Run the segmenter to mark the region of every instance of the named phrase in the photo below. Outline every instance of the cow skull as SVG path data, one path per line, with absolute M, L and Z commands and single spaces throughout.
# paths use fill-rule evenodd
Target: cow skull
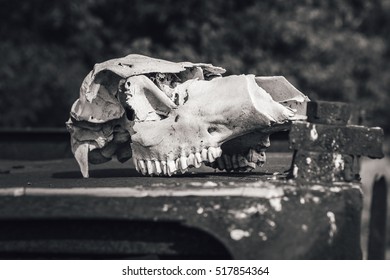
M 144 175 L 172 175 L 179 171 L 183 173 L 191 167 L 200 167 L 202 163 L 224 170 L 250 170 L 265 163 L 264 151 L 269 145 L 269 133 L 286 128 L 286 124 L 303 112 L 307 98 L 293 87 L 282 77 L 260 78 L 253 75 L 245 75 L 221 77 L 224 69 L 207 64 L 173 63 L 135 55 L 130 56 L 96 65 L 94 69 L 87 77 L 82 86 L 80 97 L 72 107 L 71 118 L 67 125 L 72 137 L 72 149 L 79 163 L 84 177 L 88 177 L 88 162 L 99 163 L 108 161 L 115 153 L 119 160 L 125 161 L 132 156 L 136 169 Z M 122 65 L 132 65 L 134 73 L 130 73 L 128 67 Z M 277 92 L 269 89 L 271 83 L 271 88 L 278 88 Z M 149 67 L 140 67 L 143 63 Z

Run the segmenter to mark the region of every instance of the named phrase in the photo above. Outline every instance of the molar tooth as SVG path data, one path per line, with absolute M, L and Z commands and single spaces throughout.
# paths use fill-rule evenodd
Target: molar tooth
M 187 159 L 187 163 L 188 167 L 193 166 L 195 166 L 195 155 L 192 153 L 190 153 Z
M 246 167 L 248 162 L 246 158 L 240 154 L 237 157 L 237 159 L 239 167 Z
M 250 149 L 246 157 L 249 162 L 253 162 L 257 164 L 259 166 L 263 166 L 266 160 L 266 155 L 264 151 L 257 151 L 254 149 Z
M 247 164 L 247 166 L 253 169 L 255 169 L 257 166 L 255 162 L 248 161 Z
M 226 168 L 226 170 L 230 170 L 232 169 L 232 165 L 231 161 L 230 156 L 229 156 L 225 154 L 224 153 L 223 158 Z
M 266 156 L 265 152 L 260 152 L 256 162 L 259 167 L 260 165 L 260 167 L 264 165 L 266 161 Z
M 138 166 L 142 174 L 145 175 L 147 174 L 147 171 L 145 163 L 143 160 L 138 160 Z
M 146 160 L 146 165 L 148 174 L 151 175 L 154 173 L 154 165 L 153 165 L 151 160 Z
M 175 173 L 177 169 L 176 170 L 176 165 L 175 161 L 171 160 L 168 160 L 167 163 L 167 174 L 170 176 Z
M 188 168 L 187 161 L 187 157 L 183 156 L 179 158 L 181 159 L 180 160 L 179 165 L 182 173 L 184 173 Z
M 208 157 L 208 161 L 211 163 L 215 161 L 214 150 L 216 148 L 212 147 L 209 147 L 208 150 L 208 154 L 207 152 Z
M 237 161 L 237 156 L 235 153 L 234 156 L 233 154 L 231 158 L 232 164 L 234 169 L 238 169 L 239 168 L 238 159 Z
M 202 149 L 201 154 L 202 161 L 208 161 L 208 156 L 207 158 L 208 151 L 206 149 Z
M 201 154 L 198 152 L 196 152 L 195 155 L 195 162 L 194 166 L 197 168 L 201 167 L 202 161 Z
M 225 169 L 225 165 L 222 157 L 218 157 L 217 160 L 218 167 L 220 170 L 224 170 Z
M 257 153 L 252 149 L 250 149 L 246 157 L 249 162 L 253 162 L 254 160 L 254 155 Z
M 166 161 L 162 161 L 160 162 L 161 164 L 163 174 L 167 175 L 167 162 Z
M 158 160 L 154 160 L 155 169 L 155 173 L 158 175 L 162 173 L 161 166 L 160 162 Z

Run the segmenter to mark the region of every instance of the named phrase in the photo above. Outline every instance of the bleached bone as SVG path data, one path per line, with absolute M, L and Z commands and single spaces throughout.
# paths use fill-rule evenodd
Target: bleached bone
M 123 58 L 110 60 L 96 65 L 84 80 L 80 90 L 80 97 L 72 106 L 71 117 L 67 124 L 71 137 L 72 150 L 80 166 L 84 177 L 88 177 L 88 160 L 93 163 L 101 163 L 111 159 L 115 154 L 123 162 L 132 156 L 136 169 L 144 175 L 172 175 L 179 171 L 183 173 L 192 167 L 199 168 L 203 162 L 223 170 L 250 170 L 265 163 L 264 151 L 269 145 L 268 137 L 272 132 L 288 128 L 289 120 L 304 114 L 307 98 L 290 84 L 284 77 L 258 77 L 247 75 L 221 77 L 225 70 L 210 64 L 183 62 L 177 63 L 136 55 L 130 55 Z M 132 142 L 130 150 L 130 137 Z

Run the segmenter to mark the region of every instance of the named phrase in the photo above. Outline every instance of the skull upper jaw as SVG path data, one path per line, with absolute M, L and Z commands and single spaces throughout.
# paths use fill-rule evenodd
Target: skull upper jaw
M 136 122 L 133 128 L 135 133 L 132 137 L 132 147 L 135 164 L 139 164 L 141 169 L 145 164 L 138 161 L 163 161 L 184 162 L 186 158 L 196 158 L 197 153 L 212 156 L 202 157 L 202 161 L 208 163 L 216 161 L 222 155 L 221 145 L 226 142 L 239 136 L 252 138 L 260 133 L 262 139 L 268 139 L 267 131 L 275 125 L 286 122 L 293 112 L 287 108 L 277 103 L 263 90 L 257 86 L 254 80 L 254 76 L 248 75 L 223 77 L 210 81 L 200 81 L 189 83 L 186 89 L 188 96 L 188 101 L 172 110 L 167 118 L 156 121 L 146 121 Z M 178 164 L 176 167 L 183 171 Z M 252 133 L 257 130 L 257 134 Z M 191 162 L 186 164 L 189 166 Z

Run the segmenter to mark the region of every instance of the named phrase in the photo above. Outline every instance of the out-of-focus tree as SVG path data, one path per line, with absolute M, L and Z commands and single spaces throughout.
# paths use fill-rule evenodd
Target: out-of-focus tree
M 150 1 L 139 0 L 31 1 L 0 1 L 0 53 L 0 97 L 1 126 L 62 126 L 67 117 L 72 101 L 77 98 L 79 85 L 94 63 L 131 53 L 139 53 L 176 61 L 184 60 L 210 62 L 227 68 L 229 74 L 250 73 L 261 75 L 284 75 L 295 85 L 313 99 L 332 100 L 341 100 L 364 105 L 371 124 L 381 125 L 390 131 L 390 112 L 387 108 L 390 104 L 390 68 L 388 64 L 390 53 L 390 0 L 331 0 L 327 1 L 301 0 L 284 1 L 280 0 L 244 1 L 224 0 L 202 1 L 195 0 L 179 1 L 170 0 Z

